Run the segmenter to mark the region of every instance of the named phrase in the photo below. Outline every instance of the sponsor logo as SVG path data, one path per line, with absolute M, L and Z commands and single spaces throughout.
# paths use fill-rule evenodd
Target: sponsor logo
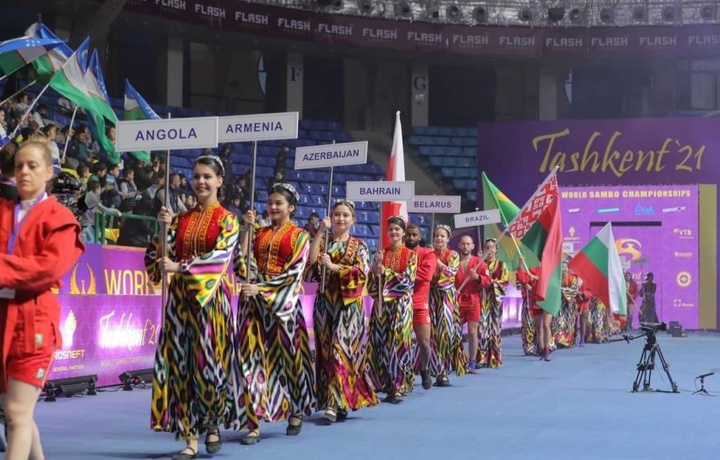
M 679 286 L 684 288 L 690 286 L 692 282 L 692 278 L 690 273 L 686 271 L 682 271 L 677 274 L 676 280 L 678 285 Z

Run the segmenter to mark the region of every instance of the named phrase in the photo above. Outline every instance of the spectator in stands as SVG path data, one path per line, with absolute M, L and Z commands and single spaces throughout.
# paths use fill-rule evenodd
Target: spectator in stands
M 285 182 L 285 172 L 284 170 L 280 170 L 275 172 L 275 175 L 273 179 L 272 179 L 268 188 L 269 191 L 277 185 Z
M 4 139 L 5 140 L 8 136 L 8 132 L 7 128 L 8 128 L 6 120 L 6 115 L 5 111 L 1 110 L 0 111 L 0 144 L 2 144 Z
M 116 209 L 109 208 L 103 205 L 101 199 L 101 186 L 99 182 L 95 180 L 90 180 L 87 185 L 87 192 L 81 196 L 78 201 L 78 208 L 81 213 L 80 222 L 83 228 L 83 242 L 87 243 L 91 243 L 95 242 L 95 231 L 94 226 L 96 213 L 103 213 L 112 216 L 120 216 L 121 212 Z
M 8 440 L 5 458 L 9 460 L 43 459 L 44 455 L 37 426 L 34 420 L 34 408 L 50 371 L 51 362 L 60 338 L 57 333 L 60 329 L 60 304 L 52 292 L 82 254 L 84 249 L 79 237 L 80 229 L 75 216 L 52 196 L 45 193 L 46 185 L 53 177 L 51 153 L 46 144 L 33 141 L 25 143 L 15 154 L 16 180 L 20 202 L 0 201 L 0 321 L 4 332 L 2 340 L 3 362 L 0 372 L 0 401 L 6 417 Z
M 83 164 L 83 165 L 78 166 L 77 171 L 78 177 L 82 182 L 86 189 L 86 187 L 89 180 L 91 176 L 89 167 L 88 166 Z
M 318 231 L 318 227 L 320 222 L 319 216 L 316 212 L 312 212 L 308 217 L 308 221 L 304 228 L 310 235 L 311 240 L 315 237 Z
M 23 120 L 27 113 L 29 109 L 29 95 L 26 93 L 21 93 L 16 96 L 16 101 L 13 106 L 12 114 L 15 119 L 19 120 Z
M 92 164 L 91 168 L 92 174 L 88 180 L 94 180 L 100 183 L 101 187 L 104 188 L 106 184 L 107 178 L 107 166 L 104 162 L 100 162 Z
M 243 213 L 240 207 L 241 203 L 241 199 L 239 196 L 235 196 L 231 199 L 231 203 L 228 209 L 228 210 L 232 212 L 237 216 L 241 216 L 244 214 Z
M 131 168 L 125 168 L 123 172 L 123 177 L 118 180 L 119 188 L 119 194 L 121 198 L 121 203 L 119 207 L 121 212 L 134 212 L 137 203 L 138 191 L 134 181 L 135 171 Z
M 169 191 L 170 193 L 169 200 L 165 200 L 165 192 L 164 187 L 157 190 L 155 197 L 156 201 L 156 205 L 164 206 L 168 207 L 172 215 L 174 215 L 188 210 L 180 199 L 179 192 L 180 179 L 178 173 L 172 173 L 170 176 L 170 184 Z
M 108 207 L 115 208 L 119 208 L 122 201 L 122 198 L 119 193 L 118 179 L 120 175 L 120 169 L 119 164 L 115 164 L 108 167 L 108 172 L 105 176 L 105 183 L 103 189 L 102 196 L 103 204 Z
M 283 144 L 281 148 L 278 150 L 276 160 L 275 168 L 275 172 L 282 171 L 283 173 L 286 169 L 286 165 L 287 155 L 289 151 L 289 147 L 287 144 Z
M 67 159 L 69 167 L 74 167 L 69 162 L 70 159 L 75 160 L 77 164 L 75 168 L 81 163 L 89 164 L 92 159 L 87 146 L 87 142 L 89 138 L 89 129 L 84 125 L 80 125 L 70 140 L 67 150 Z
M 119 231 L 118 245 L 146 248 L 152 235 L 154 234 L 155 224 L 153 221 L 133 218 L 124 218 Z M 146 196 L 137 201 L 133 199 L 134 207 L 131 213 L 142 216 L 152 216 L 153 206 L 153 200 Z
M 180 191 L 181 191 L 187 194 L 192 194 L 192 191 L 190 186 L 185 175 L 183 174 L 179 174 L 180 180 Z
M 225 173 L 224 182 L 224 195 L 226 199 L 230 199 L 232 195 L 233 187 L 235 180 L 231 156 L 232 150 L 232 145 L 227 143 L 222 145 L 220 153 L 220 157 L 223 164 Z
M 57 133 L 57 125 L 50 123 L 48 123 L 39 130 L 47 138 L 49 142 L 49 146 L 51 150 L 53 161 L 53 165 L 56 170 L 56 175 L 59 171 L 57 170 L 61 169 L 60 154 L 59 147 L 55 140 Z
M 18 194 L 15 179 L 15 156 L 18 146 L 15 142 L 9 142 L 0 149 L 0 199 L 14 200 Z
M 36 109 L 32 116 L 32 121 L 36 126 L 37 129 L 43 128 L 46 125 L 44 119 L 46 116 L 47 111 L 47 107 L 43 104 L 39 104 Z
M 269 219 L 269 214 L 267 210 L 267 209 L 262 212 L 261 218 L 258 222 L 258 226 L 261 227 L 266 227 L 270 225 L 271 223 Z
M 197 201 L 195 195 L 193 194 L 188 194 L 187 196 L 186 203 L 186 207 L 188 210 L 192 209 L 197 205 Z
M 163 306 L 165 319 L 157 346 L 152 387 L 151 422 L 154 430 L 174 432 L 177 440 L 184 440 L 187 446 L 173 459 L 184 460 L 198 457 L 198 437 L 206 431 L 205 450 L 211 454 L 220 451 L 222 444 L 218 425 L 231 425 L 241 419 L 242 403 L 240 363 L 236 356 L 238 335 L 231 306 L 230 288 L 224 275 L 232 262 L 240 228 L 237 217 L 220 205 L 218 194 L 222 187 L 223 165 L 217 156 L 201 156 L 194 161 L 193 186 L 200 205 L 189 212 L 172 217 L 169 209 L 162 207 L 157 221 L 168 229 L 166 244 L 167 254 L 163 255 L 158 235 L 148 247 L 145 258 L 146 270 L 153 283 L 159 283 L 164 276 L 171 274 L 167 304 Z
M 58 145 L 64 145 L 75 135 L 75 130 L 65 125 L 56 136 L 55 142 L 56 141 Z

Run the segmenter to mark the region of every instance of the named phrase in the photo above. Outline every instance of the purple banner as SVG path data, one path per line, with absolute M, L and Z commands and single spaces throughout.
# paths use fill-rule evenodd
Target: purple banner
M 532 122 L 481 123 L 478 127 L 478 171 L 485 171 L 492 182 L 519 206 L 523 205 L 543 180 L 555 166 L 559 167 L 558 179 L 561 186 L 592 186 L 586 193 L 593 193 L 605 189 L 596 186 L 648 184 L 655 185 L 689 184 L 719 184 L 720 154 L 717 134 L 720 130 L 720 120 L 715 118 L 666 118 L 658 119 L 597 120 Z M 655 257 L 651 262 L 656 275 L 674 270 L 683 258 L 672 256 L 676 252 L 687 252 L 681 248 L 687 241 L 683 238 L 666 236 L 666 265 Z M 575 206 L 563 200 L 563 219 L 572 218 L 567 209 L 579 209 L 584 212 L 597 205 L 595 199 L 577 199 Z M 642 213 L 645 206 L 652 207 L 654 212 L 662 214 L 653 203 L 654 195 L 634 197 L 632 211 Z M 684 221 L 690 211 L 687 204 L 677 205 L 686 207 L 685 214 L 675 214 L 683 219 L 683 223 L 672 226 L 680 232 L 698 224 L 696 220 Z M 670 304 L 687 302 L 684 297 L 664 297 L 663 307 L 667 313 Z M 615 217 L 597 215 L 595 221 L 615 220 Z M 646 240 L 654 229 L 644 228 L 641 232 Z M 697 189 L 692 188 L 692 199 L 696 201 Z M 693 204 L 693 213 L 697 213 L 697 204 Z M 646 187 L 648 191 L 662 187 Z M 692 241 L 696 244 L 697 230 Z M 482 191 L 480 179 L 477 188 Z
M 698 209 L 698 186 L 638 186 L 634 187 L 561 187 L 564 252 L 574 254 L 580 251 L 608 221 L 612 222 L 616 246 L 625 270 L 631 272 L 639 286 L 648 272 L 652 272 L 657 285 L 656 310 L 660 321 L 679 321 L 684 328 L 695 329 L 699 328 L 699 314 Z M 632 308 L 637 325 L 637 312 L 642 300 L 637 298 L 637 307 Z
M 396 21 L 353 16 L 320 14 L 309 11 L 236 1 L 232 2 L 216 0 L 129 0 L 124 10 L 216 29 L 289 40 L 331 45 L 344 45 L 412 51 L 536 58 L 549 57 L 601 58 L 612 57 L 697 57 L 715 55 L 720 39 L 720 25 L 667 26 L 608 27 L 546 28 L 455 25 L 405 21 Z

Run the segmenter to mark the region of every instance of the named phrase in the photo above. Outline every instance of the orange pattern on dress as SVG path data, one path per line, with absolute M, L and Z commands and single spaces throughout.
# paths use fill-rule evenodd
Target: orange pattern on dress
M 214 249 L 218 238 L 222 230 L 220 225 L 230 213 L 218 203 L 214 203 L 205 208 L 197 207 L 178 216 L 179 220 L 177 234 L 178 261 L 185 261 L 196 258 L 213 250 Z

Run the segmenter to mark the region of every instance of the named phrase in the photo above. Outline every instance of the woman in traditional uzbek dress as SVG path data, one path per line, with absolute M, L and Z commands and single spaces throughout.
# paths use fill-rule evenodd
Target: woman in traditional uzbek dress
M 449 385 L 448 373 L 454 369 L 457 376 L 461 376 L 466 373 L 468 364 L 462 341 L 462 333 L 459 314 L 458 297 L 455 285 L 455 280 L 458 270 L 460 258 L 457 252 L 447 247 L 450 238 L 451 230 L 448 225 L 437 225 L 433 237 L 433 247 L 437 257 L 437 269 L 431 284 L 429 303 L 432 323 L 432 342 L 437 358 L 436 362 L 438 369 L 434 369 L 436 378 L 435 386 L 443 387 Z
M 566 260 L 562 265 L 562 285 L 561 308 L 557 316 L 553 318 L 553 322 L 551 327 L 555 344 L 559 348 L 571 348 L 575 346 L 576 338 L 577 308 L 576 303 L 576 297 L 578 293 L 579 283 L 579 278 L 570 272 Z
M 331 209 L 331 216 L 320 220 L 317 235 L 310 247 L 309 264 L 306 271 L 306 280 L 319 282 L 313 317 L 315 341 L 315 369 L 318 410 L 325 410 L 324 419 L 329 422 L 346 419 L 348 410 L 355 410 L 375 405 L 379 402 L 366 375 L 365 362 L 365 332 L 364 291 L 370 266 L 368 247 L 365 242 L 350 235 L 350 230 L 355 221 L 354 202 L 342 200 L 335 203 Z M 329 244 L 325 242 L 326 231 L 331 228 Z
M 164 316 L 155 358 L 151 408 L 152 428 L 158 431 L 169 431 L 186 442 L 186 448 L 172 458 L 176 460 L 198 458 L 198 437 L 206 431 L 205 445 L 207 453 L 217 453 L 222 446 L 218 425 L 230 427 L 237 423 L 241 415 L 237 401 L 240 392 L 239 365 L 236 354 L 236 324 L 231 311 L 231 292 L 224 277 L 236 246 L 239 229 L 237 217 L 219 204 L 218 191 L 222 187 L 224 173 L 222 162 L 216 156 L 201 156 L 195 161 L 192 184 L 198 203 L 196 207 L 171 218 L 169 210 L 163 206 L 158 217 L 160 225 L 168 225 L 167 256 L 162 257 L 162 246 L 157 237 L 149 245 L 145 258 L 147 271 L 153 282 L 159 283 L 166 272 L 171 274 L 167 303 L 164 307 Z
M 391 403 L 400 403 L 402 396 L 413 391 L 414 377 L 412 366 L 411 340 L 412 332 L 412 295 L 417 265 L 416 254 L 403 243 L 406 227 L 405 221 L 401 217 L 395 216 L 388 219 L 387 231 L 390 242 L 389 246 L 375 255 L 370 277 L 369 294 L 374 298 L 374 303 L 370 326 L 369 353 L 370 376 L 375 389 L 387 393 L 385 401 Z
M 482 367 L 496 368 L 502 366 L 501 345 L 502 319 L 502 302 L 509 279 L 508 270 L 504 263 L 496 257 L 496 239 L 490 238 L 484 242 L 484 258 L 488 267 L 488 271 L 493 283 L 483 291 L 481 317 L 479 334 L 480 338 L 477 360 L 478 365 Z
M 260 419 L 271 422 L 288 420 L 286 435 L 293 436 L 300 434 L 304 415 L 311 415 L 315 406 L 314 374 L 312 365 L 308 333 L 300 299 L 301 284 L 309 249 L 309 234 L 290 220 L 300 197 L 292 184 L 281 183 L 272 187 L 269 192 L 267 210 L 271 225 L 257 229 L 251 242 L 250 278 L 247 269 L 248 236 L 251 232 L 247 229 L 241 239 L 240 249 L 235 258 L 235 271 L 241 279 L 241 296 L 238 307 L 238 321 L 240 345 L 240 359 L 244 384 L 244 396 L 242 400 L 246 415 L 245 423 L 250 433 L 240 442 L 246 445 L 254 444 L 260 441 Z M 245 215 L 246 228 L 253 228 L 255 221 L 255 211 L 250 209 Z

